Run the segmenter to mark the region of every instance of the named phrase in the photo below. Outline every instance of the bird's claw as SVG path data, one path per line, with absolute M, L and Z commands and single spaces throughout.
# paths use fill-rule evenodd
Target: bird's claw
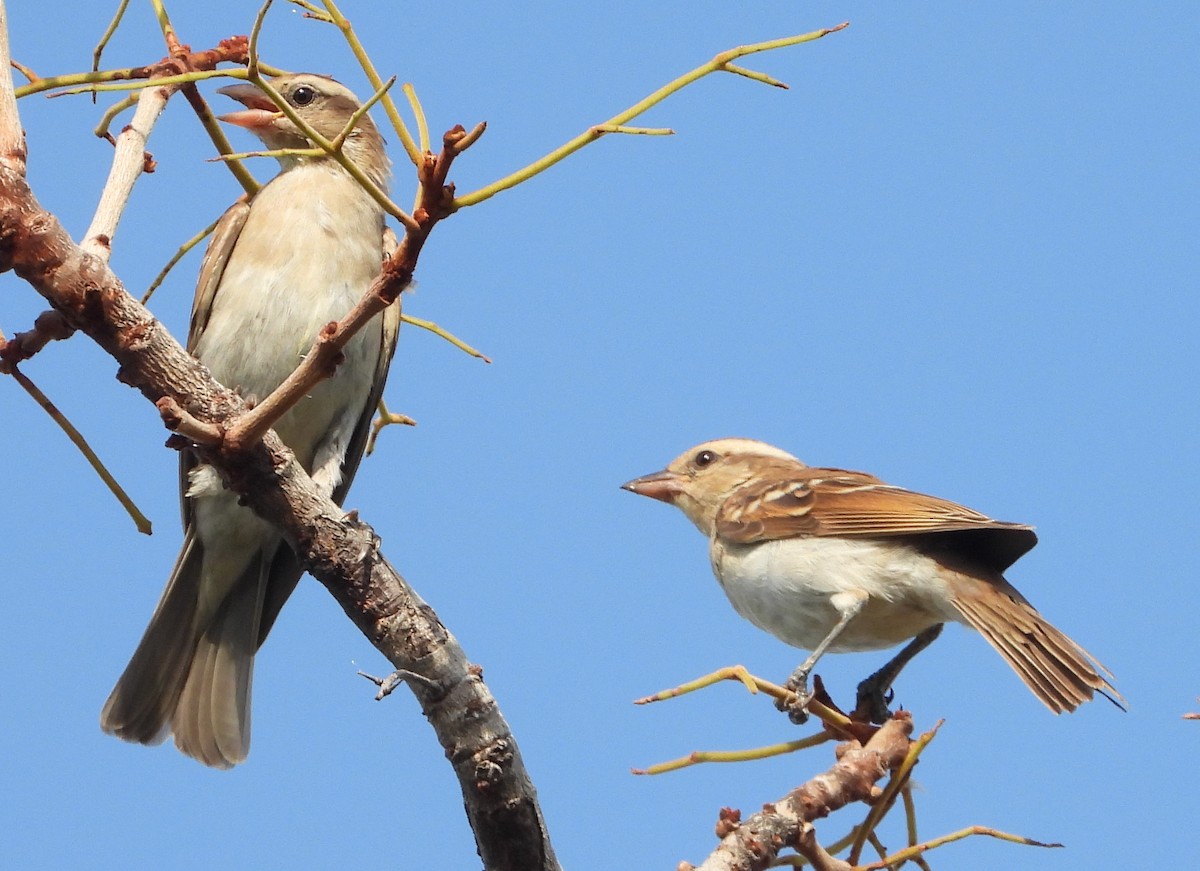
M 894 690 L 889 687 L 883 687 L 877 682 L 869 678 L 858 685 L 857 695 L 855 712 L 866 717 L 869 722 L 881 725 L 891 718 L 890 706 L 895 696 Z
M 786 713 L 793 724 L 802 725 L 806 723 L 809 718 L 807 708 L 814 695 L 808 688 L 808 674 L 797 671 L 784 684 L 785 689 L 789 690 L 793 695 L 778 700 L 776 704 L 777 708 Z

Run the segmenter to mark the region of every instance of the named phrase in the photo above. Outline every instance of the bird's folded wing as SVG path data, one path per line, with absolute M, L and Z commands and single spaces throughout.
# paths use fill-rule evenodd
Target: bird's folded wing
M 1021 538 L 1019 550 L 1022 554 L 1037 542 L 1030 526 L 999 521 L 956 503 L 893 486 L 865 473 L 834 469 L 800 468 L 791 471 L 784 479 L 776 476 L 747 483 L 733 492 L 717 511 L 716 534 L 727 541 L 746 543 L 802 536 L 889 537 L 976 530 L 994 530 Z

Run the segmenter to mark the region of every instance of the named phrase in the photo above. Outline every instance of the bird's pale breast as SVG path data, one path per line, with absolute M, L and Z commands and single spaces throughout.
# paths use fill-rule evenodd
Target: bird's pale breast
M 865 593 L 868 600 L 862 612 L 848 625 L 829 650 L 836 652 L 872 650 L 894 646 L 936 623 L 959 619 L 956 611 L 949 606 L 949 594 L 936 562 L 911 548 L 891 542 L 830 537 L 801 537 L 743 545 L 711 542 L 712 568 L 736 611 L 751 622 L 793 646 L 812 650 L 830 631 L 841 616 L 837 606 Z
M 345 173 L 320 162 L 290 168 L 260 191 L 234 248 L 214 300 L 208 324 L 196 347 L 196 353 L 219 381 L 249 397 L 264 398 L 292 372 L 326 323 L 345 317 L 380 270 L 382 214 L 377 204 Z M 379 326 L 373 324 L 353 338 L 334 378 L 320 384 L 276 425 L 276 430 L 309 471 L 320 440 L 354 427 L 370 391 L 381 341 Z

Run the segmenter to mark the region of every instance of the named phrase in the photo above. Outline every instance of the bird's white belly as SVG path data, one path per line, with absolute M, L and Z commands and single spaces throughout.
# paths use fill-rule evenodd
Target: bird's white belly
M 218 380 L 253 400 L 263 400 L 295 369 L 327 323 L 344 318 L 380 270 L 382 225 L 379 209 L 355 183 L 316 165 L 285 171 L 259 193 L 229 259 L 204 332 L 194 351 Z M 332 438 L 347 439 L 364 407 L 372 385 L 381 342 L 381 323 L 377 319 L 355 336 L 344 350 L 344 359 L 332 379 L 324 381 L 277 422 L 275 429 L 311 473 L 318 446 Z M 338 225 L 330 215 L 330 201 L 348 197 L 357 202 Z
M 828 635 L 847 606 L 865 596 L 865 605 L 829 648 L 833 652 L 874 650 L 894 646 L 935 624 L 959 619 L 945 582 L 933 560 L 910 547 L 878 540 L 808 537 L 733 546 L 714 541 L 711 547 L 714 571 L 735 610 L 752 623 L 795 647 L 812 650 Z

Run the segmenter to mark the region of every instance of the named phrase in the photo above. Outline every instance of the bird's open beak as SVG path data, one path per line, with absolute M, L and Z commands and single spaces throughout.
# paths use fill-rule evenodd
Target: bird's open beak
M 236 100 L 248 108 L 243 110 L 218 116 L 219 120 L 254 131 L 272 126 L 275 121 L 282 116 L 282 112 L 259 89 L 249 84 L 239 84 L 219 88 L 216 92 Z
M 678 476 L 668 470 L 664 470 L 631 480 L 621 485 L 621 488 L 636 494 L 646 496 L 672 505 L 682 491 L 682 487 Z

